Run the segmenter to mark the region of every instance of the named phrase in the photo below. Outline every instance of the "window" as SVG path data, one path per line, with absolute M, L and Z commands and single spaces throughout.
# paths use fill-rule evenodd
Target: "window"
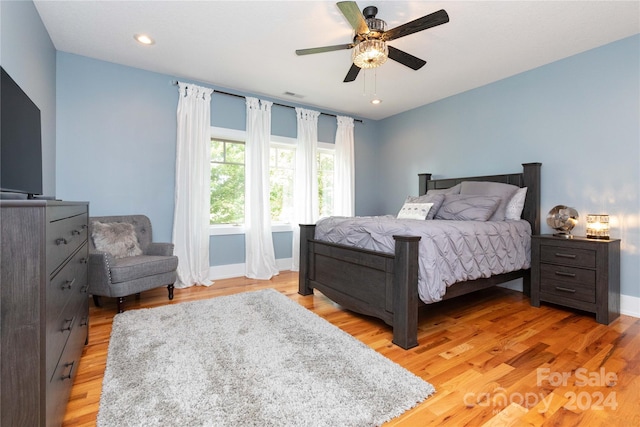
M 293 183 L 295 171 L 295 148 L 290 145 L 272 143 L 270 149 L 270 196 L 271 218 L 274 223 L 290 223 L 293 216 Z
M 210 225 L 239 225 L 244 223 L 245 143 L 238 140 L 244 136 L 232 133 L 233 138 L 211 137 L 211 190 Z M 295 140 L 290 138 L 275 137 L 270 147 L 270 194 L 271 216 L 273 224 L 290 224 L 293 216 L 293 182 L 295 174 Z M 333 185 L 334 151 L 333 144 L 320 143 L 318 150 L 318 181 L 320 216 L 330 216 L 333 208 Z
M 244 190 L 245 174 L 244 161 L 245 147 L 244 142 L 216 139 L 212 138 L 211 145 L 210 224 L 244 224 Z
M 332 148 L 319 148 L 317 153 L 318 163 L 318 181 L 319 203 L 319 213 L 320 217 L 330 216 L 333 212 L 334 184 L 334 170 L 335 150 Z

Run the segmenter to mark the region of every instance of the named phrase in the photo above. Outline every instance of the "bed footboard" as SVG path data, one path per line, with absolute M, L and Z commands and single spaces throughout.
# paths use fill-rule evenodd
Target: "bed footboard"
M 421 237 L 413 236 L 393 236 L 396 242 L 395 254 L 386 254 L 315 240 L 315 225 L 300 225 L 300 250 L 299 291 L 300 295 L 311 295 L 316 288 L 329 298 L 349 310 L 378 318 L 393 327 L 393 343 L 405 349 L 417 346 L 418 307 L 420 303 L 418 295 L 418 244 Z

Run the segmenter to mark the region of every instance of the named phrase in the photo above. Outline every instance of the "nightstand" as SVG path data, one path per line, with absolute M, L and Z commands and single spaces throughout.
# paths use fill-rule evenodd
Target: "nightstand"
M 532 235 L 531 250 L 531 305 L 538 307 L 542 301 L 595 313 L 597 323 L 608 324 L 619 316 L 620 306 L 620 239 L 602 240 L 589 239 L 582 237 L 567 239 L 550 235 Z

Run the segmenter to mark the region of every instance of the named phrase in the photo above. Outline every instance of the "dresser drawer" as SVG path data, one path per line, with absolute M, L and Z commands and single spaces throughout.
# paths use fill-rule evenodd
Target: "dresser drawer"
M 50 222 L 49 227 L 47 227 L 47 272 L 52 275 L 60 266 L 80 245 L 86 241 L 88 232 L 87 227 L 88 216 L 85 210 L 85 213 Z
M 87 259 L 86 242 L 85 246 L 80 249 L 64 267 L 53 277 L 48 285 L 47 292 L 46 312 L 47 325 L 55 321 L 60 315 L 65 306 L 67 306 L 71 300 L 77 301 L 88 297 L 87 290 Z
M 78 204 L 52 205 L 47 208 L 48 221 L 52 222 L 71 217 L 87 213 L 87 205 L 83 203 Z
M 88 296 L 85 292 L 85 294 L 76 298 L 72 298 L 55 319 L 47 323 L 47 333 L 46 337 L 47 341 L 47 355 L 46 368 L 47 376 L 52 375 L 62 353 L 64 348 L 69 345 L 70 336 L 74 334 L 76 329 L 85 327 L 88 323 Z
M 53 370 L 53 374 L 47 377 L 48 384 L 47 385 L 46 412 L 47 426 L 61 426 L 74 378 L 77 371 L 88 331 L 88 322 L 80 322 L 80 318 L 73 326 L 66 345 Z
M 543 263 L 550 263 L 566 265 L 577 267 L 594 268 L 596 267 L 596 251 L 594 250 L 560 246 L 548 245 L 540 245 L 540 261 Z

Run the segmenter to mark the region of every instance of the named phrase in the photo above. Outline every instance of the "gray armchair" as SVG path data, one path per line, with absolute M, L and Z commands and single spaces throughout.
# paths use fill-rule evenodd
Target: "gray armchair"
M 130 215 L 126 216 L 111 216 L 91 217 L 89 221 L 89 264 L 88 268 L 89 282 L 88 292 L 93 295 L 95 306 L 101 306 L 100 296 L 117 298 L 117 311 L 123 313 L 125 297 L 162 286 L 167 286 L 169 300 L 173 299 L 174 284 L 177 278 L 177 272 L 178 258 L 173 255 L 173 243 L 152 243 L 152 230 L 149 218 L 143 215 Z M 125 223 L 132 224 L 135 231 L 135 237 L 131 236 L 139 245 L 134 256 L 115 257 L 111 252 L 97 250 L 94 240 L 97 236 L 94 225 L 95 220 L 101 223 Z M 99 247 L 104 248 L 104 244 L 100 242 Z

